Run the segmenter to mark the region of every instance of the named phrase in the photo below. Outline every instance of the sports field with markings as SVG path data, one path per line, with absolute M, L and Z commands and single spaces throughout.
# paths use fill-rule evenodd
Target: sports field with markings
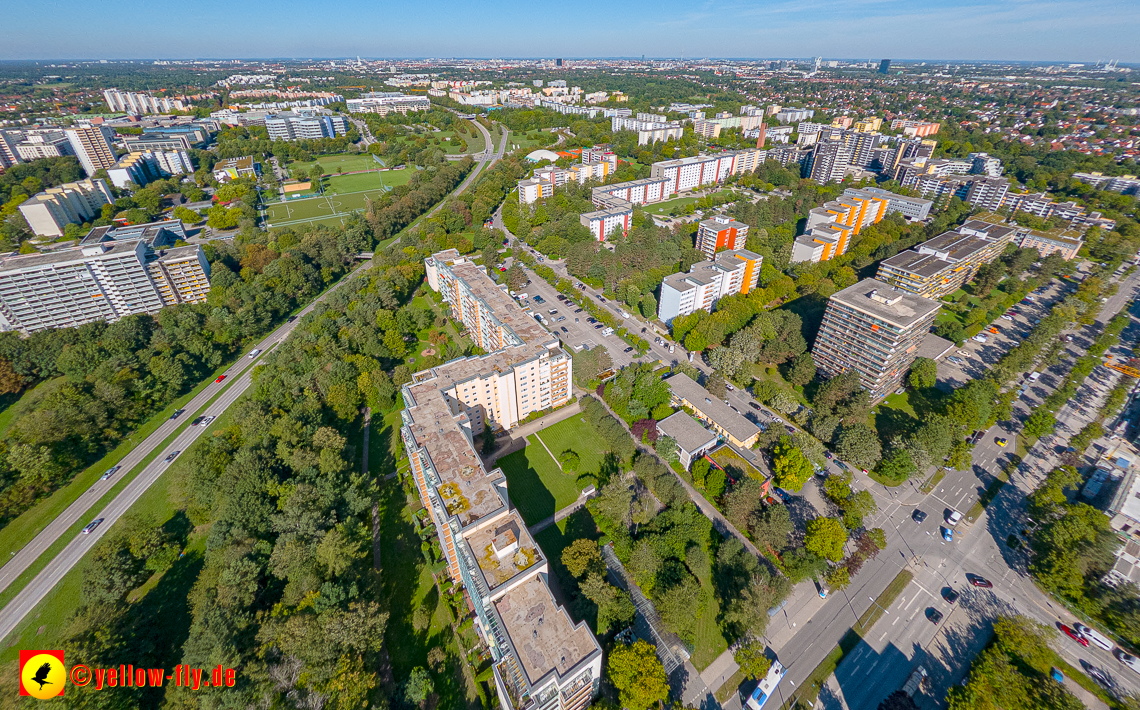
M 416 168 L 408 168 L 401 170 L 372 171 L 348 175 L 335 175 L 325 178 L 325 194 L 309 198 L 269 204 L 266 208 L 266 222 L 268 227 L 279 227 L 311 221 L 326 223 L 338 223 L 344 221 L 330 218 L 341 217 L 364 209 L 369 198 L 373 199 L 399 185 L 407 184 Z

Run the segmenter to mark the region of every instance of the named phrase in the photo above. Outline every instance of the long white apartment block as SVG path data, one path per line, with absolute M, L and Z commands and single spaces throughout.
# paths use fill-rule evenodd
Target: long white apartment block
M 43 236 L 63 236 L 66 225 L 74 223 L 82 223 L 95 219 L 100 213 L 103 205 L 114 202 L 113 194 L 103 179 L 87 179 L 71 183 L 65 183 L 45 190 L 30 198 L 19 206 L 20 211 L 34 233 Z
M 96 320 L 114 321 L 130 315 L 155 312 L 169 305 L 204 301 L 209 289 L 209 266 L 199 245 L 156 251 L 143 239 L 89 244 L 48 253 L 9 256 L 0 261 L 0 330 L 14 330 L 29 333 L 49 328 L 75 327 Z
M 718 252 L 713 259 L 693 264 L 688 273 L 680 272 L 667 276 L 662 283 L 658 317 L 663 323 L 670 324 L 677 317 L 689 315 L 698 310 L 711 311 L 718 300 L 728 295 L 745 294 L 757 288 L 763 257 L 745 249 Z
M 123 92 L 116 89 L 107 89 L 103 93 L 107 105 L 112 112 L 120 111 L 134 115 L 168 113 L 174 111 L 187 111 L 190 107 L 189 102 L 183 98 L 177 98 L 155 97 L 145 93 Z
M 417 490 L 436 527 L 452 578 L 465 586 L 476 615 L 475 624 L 491 651 L 493 674 L 501 706 L 510 710 L 582 710 L 589 705 L 600 683 L 602 656 L 600 645 L 584 623 L 575 624 L 554 598 L 548 585 L 549 562 L 510 501 L 506 479 L 499 468 L 488 471 L 474 448 L 474 439 L 487 426 L 509 430 L 529 413 L 569 402 L 573 363 L 554 337 L 512 300 L 503 287 L 493 282 L 482 267 L 472 264 L 451 249 L 425 259 L 429 286 L 438 291 L 488 355 L 458 359 L 416 374 L 403 388 L 402 435 Z
M 427 96 L 414 96 L 396 92 L 371 92 L 363 94 L 360 98 L 346 100 L 348 113 L 374 113 L 385 117 L 388 113 L 397 112 L 405 115 L 410 111 L 430 110 L 431 106 L 430 101 Z
M 667 179 L 670 194 L 684 192 L 706 185 L 723 182 L 728 176 L 754 171 L 764 160 L 767 151 L 756 149 L 737 150 L 711 155 L 704 155 L 657 162 L 651 166 L 651 177 Z

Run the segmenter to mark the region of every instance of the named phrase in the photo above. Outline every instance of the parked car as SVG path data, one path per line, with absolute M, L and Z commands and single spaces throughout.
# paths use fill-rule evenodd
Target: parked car
M 216 378 L 214 382 L 216 383 L 220 383 L 224 381 L 226 379 L 227 375 L 223 374 Z
M 956 356 L 951 356 L 947 358 L 948 363 L 949 362 L 956 365 L 964 365 L 964 360 Z
M 628 353 L 633 351 L 633 348 L 631 347 L 627 347 L 625 348 L 624 348 L 623 352 Z
M 97 518 L 91 522 L 82 529 L 82 534 L 86 535 L 89 534 L 97 528 L 104 520 L 104 518 Z
M 793 434 L 794 435 L 796 433 L 796 429 L 790 425 L 785 425 L 785 427 L 789 434 Z
M 975 575 L 968 575 L 968 580 L 972 586 L 983 588 L 992 588 L 993 586 L 992 582 L 982 577 Z
M 116 465 L 109 469 L 101 476 L 100 480 L 107 480 L 117 472 L 121 467 L 120 465 Z
M 826 459 L 830 460 L 833 458 L 833 454 L 829 451 L 825 450 L 824 455 Z
M 761 410 L 761 407 L 755 402 L 749 402 L 749 406 L 754 409 L 757 410 Z
M 568 331 L 567 327 L 563 326 L 561 326 L 561 331 L 564 333 L 568 333 Z

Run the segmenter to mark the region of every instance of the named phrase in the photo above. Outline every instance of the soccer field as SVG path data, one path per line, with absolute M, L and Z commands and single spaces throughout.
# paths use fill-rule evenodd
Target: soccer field
M 407 184 L 416 168 L 409 168 L 405 170 L 362 173 L 354 175 L 332 176 L 326 179 L 326 194 L 311 198 L 270 204 L 266 206 L 266 226 L 271 227 L 285 226 L 306 221 L 317 221 L 331 224 L 340 222 L 329 218 L 348 214 L 364 209 L 368 199 L 375 199 L 395 186 Z

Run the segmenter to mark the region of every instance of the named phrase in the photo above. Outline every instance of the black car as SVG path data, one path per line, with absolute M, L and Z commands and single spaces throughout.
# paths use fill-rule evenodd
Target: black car
M 929 608 L 927 614 L 928 618 L 934 625 L 938 625 L 943 618 L 943 614 L 935 608 Z
M 917 523 L 921 523 L 927 518 L 927 514 L 923 510 L 916 509 L 912 514 L 912 519 Z
M 943 590 L 943 598 L 950 604 L 955 604 L 958 599 L 960 594 L 952 588 L 948 587 Z
M 176 450 L 170 454 L 164 459 L 165 463 L 170 464 L 181 452 L 178 450 Z
M 761 410 L 761 407 L 755 402 L 749 402 L 749 406 L 754 409 L 757 410 Z
M 623 351 L 623 352 L 628 353 L 633 351 L 633 348 L 631 347 L 626 347 Z
M 170 417 L 171 420 L 177 419 L 183 412 L 184 414 L 184 409 L 176 409 Z
M 204 416 L 200 416 L 196 418 L 191 422 L 191 426 L 198 426 L 202 423 L 205 418 Z
M 795 434 L 796 430 L 793 426 L 789 425 L 785 425 L 785 427 L 789 434 Z
M 568 333 L 568 331 L 567 327 L 563 326 L 562 325 L 561 330 L 564 333 Z

